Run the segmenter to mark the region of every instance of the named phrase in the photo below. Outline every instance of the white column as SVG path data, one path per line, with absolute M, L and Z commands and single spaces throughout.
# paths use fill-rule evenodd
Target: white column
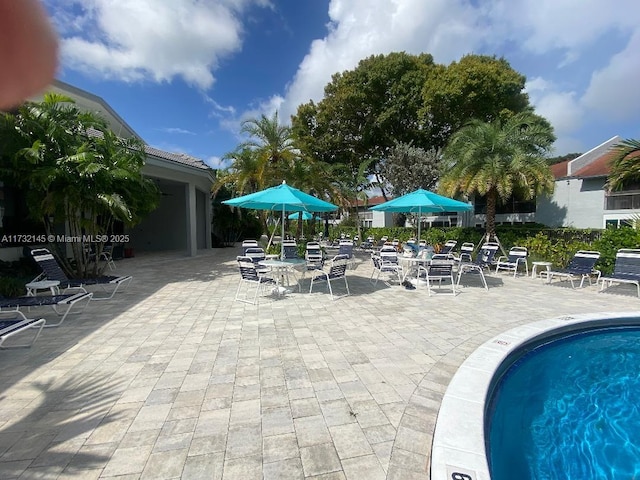
M 186 206 L 186 227 L 187 249 L 187 256 L 197 256 L 197 241 L 196 200 L 196 195 L 195 184 L 189 183 L 185 185 L 186 191 Z

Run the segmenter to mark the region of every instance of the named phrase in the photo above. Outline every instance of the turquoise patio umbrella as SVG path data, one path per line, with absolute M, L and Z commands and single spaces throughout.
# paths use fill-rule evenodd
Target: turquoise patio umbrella
M 404 213 L 414 213 L 418 215 L 418 240 L 420 239 L 421 217 L 423 213 L 452 211 L 459 212 L 472 210 L 472 205 L 446 197 L 424 189 L 419 189 L 412 192 L 375 206 L 368 209 L 374 211 L 382 211 Z
M 319 217 L 314 215 L 310 212 L 306 211 L 302 212 L 302 219 L 304 224 L 304 221 L 312 220 L 316 221 L 322 219 Z M 293 220 L 298 220 L 300 214 L 296 212 L 294 212 L 288 216 L 288 219 Z M 302 228 L 302 235 L 303 233 L 303 226 Z
M 338 210 L 337 206 L 289 186 L 283 181 L 281 185 L 273 187 L 257 192 L 221 202 L 231 206 L 252 209 L 281 211 L 283 219 L 282 224 L 282 237 L 284 240 L 284 218 L 287 211 L 292 212 L 326 212 Z M 283 246 L 281 241 L 281 258 L 283 258 Z
M 317 216 L 314 216 L 311 212 L 305 211 L 302 214 L 302 220 L 306 221 L 311 220 L 321 220 L 321 218 Z M 295 212 L 294 212 L 287 217 L 291 220 L 298 220 L 299 218 L 299 213 Z

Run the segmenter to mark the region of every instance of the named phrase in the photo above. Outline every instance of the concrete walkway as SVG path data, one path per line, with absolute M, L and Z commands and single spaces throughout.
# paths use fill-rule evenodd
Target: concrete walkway
M 425 289 L 412 290 L 370 283 L 371 265 L 365 256 L 348 277 L 352 295 L 332 302 L 325 288 L 311 294 L 295 292 L 281 299 L 264 298 L 258 307 L 233 301 L 239 277 L 235 260 L 238 249 L 215 249 L 189 259 L 175 254 L 149 255 L 118 261 L 116 273 L 135 275 L 129 289 L 107 302 L 92 302 L 81 315 L 70 315 L 60 327 L 46 329 L 32 349 L 0 351 L 0 479 L 45 479 L 200 479 L 428 480 L 430 444 L 440 400 L 456 368 L 480 343 L 513 326 L 574 313 L 640 311 L 640 302 L 632 287 L 601 295 L 594 286 L 575 291 L 563 284 L 545 285 L 538 279 L 491 274 L 487 293 L 472 276 L 458 296 L 428 296 Z

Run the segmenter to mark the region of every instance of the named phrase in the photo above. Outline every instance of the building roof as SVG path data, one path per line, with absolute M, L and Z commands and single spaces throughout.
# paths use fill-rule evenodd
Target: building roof
M 157 158 L 192 167 L 204 170 L 209 170 L 212 169 L 201 160 L 194 157 L 189 156 L 185 154 L 167 152 L 144 144 L 144 149 L 146 154 Z M 101 138 L 103 134 L 101 131 L 92 128 L 88 128 L 87 133 L 90 137 L 96 137 Z
M 392 196 L 387 199 L 386 199 L 382 196 L 373 196 L 375 197 L 370 197 L 367 199 L 366 206 L 367 208 L 375 206 L 386 202 L 387 201 L 392 199 Z M 354 203 L 355 206 L 360 207 L 365 207 L 364 201 L 359 199 L 356 199 Z
M 619 136 L 615 136 L 576 158 L 572 160 L 560 162 L 551 166 L 551 170 L 555 178 L 558 179 L 570 177 L 575 178 L 585 178 L 606 177 L 610 172 L 610 162 L 614 155 L 613 148 L 623 139 Z
M 592 161 L 592 162 L 588 164 L 574 173 L 575 177 L 583 178 L 609 176 L 611 161 L 616 153 L 612 151 L 608 151 L 608 152 Z
M 161 150 L 145 145 L 145 152 L 150 155 L 163 159 L 178 163 L 189 166 L 205 170 L 210 170 L 211 168 L 205 163 L 201 160 L 197 158 L 181 153 L 174 153 L 168 152 Z
M 568 176 L 567 172 L 568 170 L 569 160 L 567 160 L 554 164 L 550 166 L 552 173 L 556 179 L 563 178 Z

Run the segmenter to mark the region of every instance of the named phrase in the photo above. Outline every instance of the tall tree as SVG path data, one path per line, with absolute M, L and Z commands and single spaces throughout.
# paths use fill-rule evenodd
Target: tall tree
M 354 178 L 362 161 L 370 161 L 368 174 L 376 174 L 379 160 L 385 158 L 397 140 L 422 146 L 427 140 L 418 113 L 421 106 L 422 89 L 429 68 L 433 66 L 432 55 L 424 54 L 416 56 L 401 52 L 373 56 L 362 60 L 354 70 L 334 74 L 330 83 L 325 87 L 324 98 L 318 103 L 310 102 L 300 106 L 292 121 L 294 135 L 303 153 L 329 163 L 343 163 L 349 167 Z
M 513 195 L 523 199 L 533 199 L 536 195 L 552 193 L 554 188 L 554 178 L 545 157 L 555 139 L 552 127 L 545 119 L 527 112 L 523 112 L 503 121 L 499 119 L 489 122 L 474 120 L 454 134 L 444 152 L 443 161 L 443 174 L 440 179 L 440 189 L 443 194 L 451 196 L 466 195 L 485 195 L 487 199 L 486 224 L 486 232 L 490 238 L 495 236 L 495 223 L 496 207 L 499 201 L 505 201 Z
M 479 55 L 467 55 L 447 66 L 439 65 L 429 71 L 422 93 L 423 106 L 420 113 L 434 147 L 443 148 L 452 134 L 472 119 L 491 122 L 531 109 L 528 97 L 524 90 L 526 79 L 523 75 L 514 70 L 505 59 Z
M 257 178 L 259 188 L 263 188 L 267 185 L 280 182 L 287 179 L 294 162 L 299 157 L 294 145 L 290 127 L 279 122 L 277 111 L 270 117 L 263 115 L 256 119 L 250 119 L 243 122 L 241 128 L 241 134 L 246 134 L 249 138 L 239 146 L 241 150 L 247 149 L 253 152 L 257 166 Z
M 607 183 L 608 187 L 612 190 L 620 190 L 631 184 L 637 185 L 640 184 L 640 141 L 633 139 L 627 139 L 614 146 L 615 151 L 614 156 L 611 161 L 611 169 Z

